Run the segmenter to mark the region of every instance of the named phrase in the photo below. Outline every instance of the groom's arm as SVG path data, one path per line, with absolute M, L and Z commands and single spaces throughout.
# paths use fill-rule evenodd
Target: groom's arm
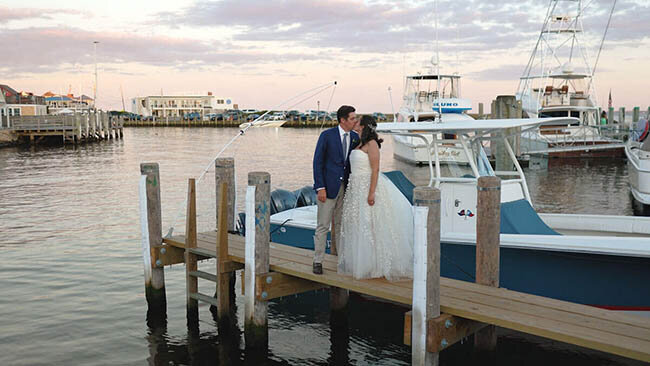
M 318 191 L 321 190 L 325 190 L 325 184 L 324 179 L 326 148 L 325 133 L 321 133 L 317 143 L 314 155 L 313 164 L 314 190 Z

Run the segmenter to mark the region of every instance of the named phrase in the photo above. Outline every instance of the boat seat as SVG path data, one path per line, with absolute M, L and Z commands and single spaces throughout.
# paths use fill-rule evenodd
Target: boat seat
M 383 173 L 400 191 L 409 201 L 413 205 L 413 190 L 415 186 L 401 171 L 397 171 L 383 172 Z
M 540 235 L 562 235 L 549 227 L 540 217 L 528 201 L 523 199 L 501 203 L 501 217 L 500 224 L 501 228 L 500 232 L 504 234 L 517 234 Z

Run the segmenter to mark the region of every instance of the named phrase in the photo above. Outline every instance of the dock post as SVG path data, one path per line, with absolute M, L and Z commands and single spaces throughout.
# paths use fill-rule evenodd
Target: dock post
M 164 268 L 159 258 L 159 251 L 162 247 L 162 228 L 159 163 L 141 163 L 140 168 L 141 173 L 140 188 L 140 204 L 144 269 L 146 298 L 148 306 L 147 318 L 152 319 L 166 319 L 166 299 L 164 273 Z
M 608 110 L 607 121 L 608 125 L 612 125 L 614 122 L 614 109 L 613 107 L 609 107 Z
M 235 231 L 236 216 L 235 215 L 235 200 L 236 196 L 235 175 L 235 163 L 234 158 L 230 157 L 218 158 L 215 162 L 215 174 L 216 192 L 219 193 L 220 185 L 222 182 L 227 183 L 228 187 L 227 194 L 227 207 L 228 217 L 227 221 L 228 227 L 228 231 L 233 232 Z M 219 222 L 220 194 L 216 194 L 216 205 L 217 213 L 216 211 L 217 223 Z
M 619 122 L 621 125 L 622 126 L 627 127 L 627 124 L 625 120 L 625 107 L 620 107 L 619 110 Z
M 268 305 L 267 301 L 256 299 L 255 281 L 258 276 L 269 272 L 270 218 L 270 174 L 266 172 L 249 172 L 248 177 L 248 187 L 246 197 L 246 226 L 245 265 L 245 339 L 246 351 L 252 355 L 265 355 L 268 350 Z
M 641 109 L 637 106 L 633 108 L 633 113 L 632 122 L 636 123 L 637 122 L 639 121 L 640 110 Z
M 224 263 L 228 262 L 228 233 L 235 230 L 235 173 L 234 158 L 218 158 L 215 163 L 215 179 L 217 192 L 216 196 L 217 218 L 218 231 L 217 236 L 217 280 L 215 297 L 217 298 L 218 304 L 215 310 L 213 306 L 211 309 L 213 315 L 216 310 L 217 323 L 220 324 L 222 329 L 228 329 L 227 325 L 230 323 L 231 309 L 231 304 L 234 300 L 235 296 L 235 273 L 231 271 L 226 271 Z
M 188 189 L 186 219 L 185 246 L 186 283 L 187 319 L 188 327 L 198 323 L 198 300 L 190 295 L 198 293 L 198 278 L 190 273 L 198 271 L 198 259 L 196 254 L 190 251 L 197 248 L 197 235 L 196 208 L 196 198 L 195 179 L 191 178 L 188 182 Z
M 428 320 L 440 316 L 440 190 L 432 187 L 416 187 L 413 192 L 414 201 L 416 208 L 414 220 L 414 261 L 412 340 L 412 365 L 438 365 L 438 353 L 427 352 L 427 344 L 429 337 L 427 333 L 427 326 Z
M 521 104 L 516 100 L 515 96 L 507 95 L 499 95 L 494 104 L 494 109 L 493 113 L 496 119 L 507 118 L 521 118 Z M 500 171 L 510 171 L 514 170 L 514 164 L 507 152 L 504 142 L 499 138 L 494 144 L 496 151 L 492 151 L 495 158 L 495 170 Z M 518 150 L 516 138 L 512 136 L 507 138 L 517 155 Z M 515 131 L 511 129 L 507 129 L 502 132 L 508 135 L 513 135 Z
M 478 179 L 477 191 L 476 258 L 476 283 L 495 287 L 499 287 L 499 271 L 500 219 L 501 185 L 500 178 L 493 176 L 483 176 Z M 496 326 L 490 325 L 475 334 L 475 347 L 480 351 L 492 351 L 497 347 Z
M 478 106 L 478 114 L 479 116 L 477 117 L 481 118 L 483 116 L 484 112 L 484 105 L 483 103 L 479 103 Z

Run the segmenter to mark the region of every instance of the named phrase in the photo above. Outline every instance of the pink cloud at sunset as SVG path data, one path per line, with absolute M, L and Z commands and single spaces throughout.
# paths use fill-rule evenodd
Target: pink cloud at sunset
M 80 1 L 58 2 L 35 1 L 19 7 L 8 1 L 0 1 L 0 49 L 5 50 L 0 57 L 0 82 L 18 89 L 40 93 L 50 90 L 56 93 L 70 89 L 76 94 L 92 94 L 94 79 L 93 41 L 98 41 L 97 56 L 99 67 L 98 105 L 102 108 L 121 109 L 120 87 L 126 98 L 164 93 L 208 93 L 230 97 L 243 108 L 268 108 L 300 92 L 336 79 L 339 84 L 330 109 L 341 103 L 354 104 L 361 112 L 381 111 L 390 112 L 388 89 L 390 85 L 395 108 L 400 104 L 404 73 L 414 73 L 429 63 L 435 51 L 434 1 L 366 1 L 346 0 L 324 1 L 203 0 L 184 2 L 136 3 L 119 0 L 106 5 Z M 438 1 L 441 72 L 459 72 L 463 77 L 462 96 L 487 105 L 499 94 L 514 94 L 540 30 L 548 1 Z M 650 3 L 632 0 L 618 1 L 596 73 L 597 101 L 602 104 L 611 88 L 615 106 L 641 106 L 644 110 L 649 103 L 646 84 L 650 73 L 646 65 L 650 55 L 650 37 L 647 22 L 650 17 Z M 588 52 L 594 59 L 611 7 L 612 1 L 592 0 L 583 18 Z M 299 109 L 315 109 L 317 99 L 324 106 L 330 95 L 323 95 L 295 107 Z

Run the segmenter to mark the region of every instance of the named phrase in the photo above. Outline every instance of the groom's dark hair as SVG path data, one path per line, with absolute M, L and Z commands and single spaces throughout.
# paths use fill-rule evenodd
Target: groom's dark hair
M 337 114 L 337 119 L 338 123 L 340 123 L 342 118 L 343 119 L 347 119 L 350 113 L 354 112 L 356 111 L 354 107 L 346 105 L 343 105 L 338 109 Z

